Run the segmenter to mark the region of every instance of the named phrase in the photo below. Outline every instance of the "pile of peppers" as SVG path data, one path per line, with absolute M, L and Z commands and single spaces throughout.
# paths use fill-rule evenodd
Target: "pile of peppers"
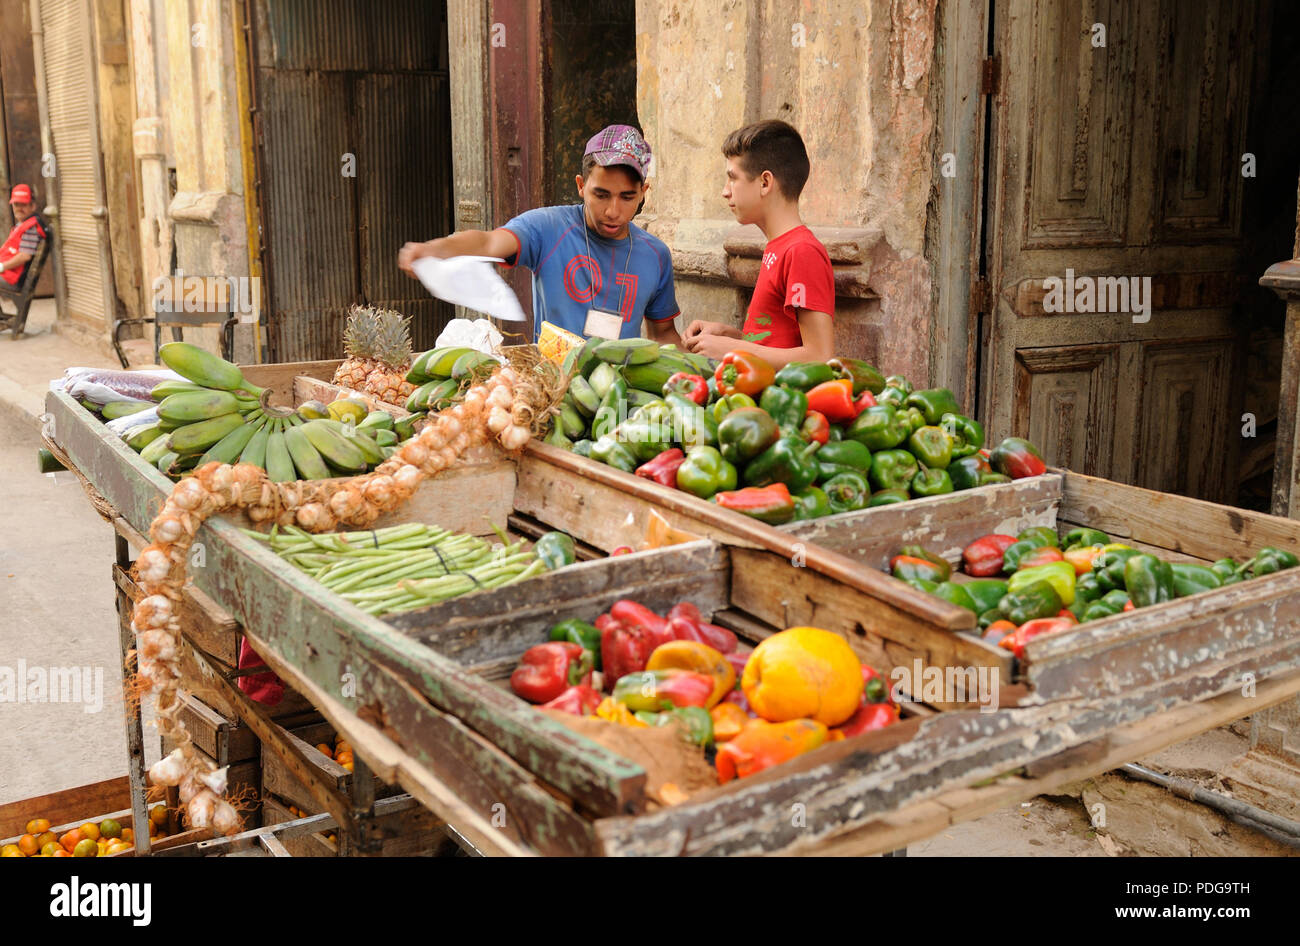
M 968 579 L 952 582 L 952 564 L 917 544 L 903 547 L 890 563 L 891 573 L 909 585 L 976 613 L 982 638 L 1021 656 L 1028 641 L 1040 635 L 1284 570 L 1300 564 L 1295 553 L 1268 546 L 1244 563 L 1226 557 L 1210 563 L 1167 562 L 1125 544 L 1113 542 L 1104 531 L 1086 527 L 1071 528 L 1062 538 L 1053 527 L 1035 526 L 1014 535 L 990 534 L 976 539 L 963 549 L 961 566 Z
M 695 604 L 680 602 L 665 617 L 638 603 L 624 598 L 590 624 L 572 617 L 551 627 L 548 641 L 528 648 L 509 681 L 514 693 L 542 709 L 598 718 L 633 727 L 677 726 L 683 739 L 712 753 L 720 782 L 745 777 L 791 759 L 821 745 L 888 726 L 899 719 L 899 709 L 882 674 L 863 663 L 864 688 L 860 707 L 849 719 L 832 729 L 812 719 L 772 721 L 761 718 L 750 706 L 740 685 L 749 653 L 739 653 L 739 641 L 731 631 L 705 621 Z
M 1047 468 L 1036 448 L 1026 440 L 1010 437 L 988 450 L 983 425 L 963 413 L 952 391 L 945 388 L 917 390 L 902 376 L 886 377 L 866 361 L 838 356 L 826 362 L 791 363 L 777 371 L 756 353 L 730 351 L 709 375 L 679 369 L 683 355 L 667 347 L 653 363 L 616 367 L 602 361 L 576 359 L 574 376 L 551 442 L 616 468 L 775 525 L 1040 475 Z

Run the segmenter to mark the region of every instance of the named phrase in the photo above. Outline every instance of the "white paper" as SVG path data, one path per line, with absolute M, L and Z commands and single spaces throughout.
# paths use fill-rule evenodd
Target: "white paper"
M 525 316 L 514 293 L 491 265 L 500 259 L 477 256 L 463 256 L 444 259 L 425 256 L 412 262 L 412 271 L 431 294 L 442 300 L 474 310 L 504 321 L 526 321 Z

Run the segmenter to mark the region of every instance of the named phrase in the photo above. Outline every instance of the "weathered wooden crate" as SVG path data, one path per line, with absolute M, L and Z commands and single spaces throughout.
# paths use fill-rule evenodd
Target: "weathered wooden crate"
M 962 547 L 991 532 L 1014 534 L 1035 524 L 1056 527 L 1063 533 L 1077 526 L 1096 527 L 1119 541 L 1167 560 L 1206 563 L 1229 555 L 1243 561 L 1267 544 L 1300 554 L 1300 522 L 1067 472 L 1017 482 L 996 492 L 977 490 L 924 500 L 924 506 L 908 504 L 840 515 L 786 527 L 794 536 L 840 551 L 876 569 L 884 569 L 902 544 L 919 543 L 959 565 Z M 1072 630 L 1030 641 L 1017 670 L 1033 699 L 1059 699 L 1124 692 L 1194 674 L 1182 696 L 1202 700 L 1241 685 L 1244 673 L 1256 680 L 1300 666 L 1300 568 L 1086 623 Z
M 377 815 L 372 823 L 374 831 L 381 837 L 380 857 L 428 857 L 448 853 L 449 840 L 440 822 L 428 810 L 415 806 L 395 813 Z M 293 857 L 338 857 L 344 855 L 342 839 L 336 828 L 333 832 L 339 840 L 332 841 L 326 836 L 327 832 L 316 832 L 295 837 L 284 837 L 281 842 Z M 263 797 L 262 804 L 263 824 L 268 826 L 282 824 L 299 818 L 280 799 L 268 794 Z
M 60 835 L 88 822 L 99 823 L 108 817 L 116 820 L 125 829 L 134 829 L 134 818 L 131 806 L 129 777 L 120 777 L 17 801 L 0 806 L 0 846 L 16 842 L 25 831 L 25 826 L 31 819 L 44 818 L 51 822 L 51 830 Z M 208 829 L 193 829 L 165 837 L 151 844 L 151 852 L 161 852 L 211 837 Z M 135 855 L 133 850 L 107 856 L 119 857 Z
M 291 728 L 281 727 L 285 736 L 309 761 L 320 775 L 336 790 L 349 795 L 352 789 L 353 773 L 317 749 L 318 744 L 332 744 L 335 734 L 334 727 L 330 723 L 312 723 Z M 261 753 L 262 773 L 261 792 L 273 795 L 304 810 L 317 811 L 319 807 L 307 786 L 291 772 L 280 757 L 264 746 Z M 383 797 L 399 793 L 397 789 L 379 782 L 375 787 L 375 797 Z

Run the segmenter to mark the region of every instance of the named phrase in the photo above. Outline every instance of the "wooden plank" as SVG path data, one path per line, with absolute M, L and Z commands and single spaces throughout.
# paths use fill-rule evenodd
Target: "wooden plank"
M 0 837 L 10 839 L 2 843 L 8 843 L 25 832 L 26 822 L 38 818 L 47 818 L 54 826 L 72 822 L 83 823 L 100 812 L 115 812 L 129 805 L 130 789 L 128 776 L 121 776 L 90 784 L 57 791 L 0 805 Z
M 707 615 L 728 603 L 730 564 L 726 550 L 712 542 L 698 542 L 660 550 L 578 564 L 553 574 L 503 588 L 490 595 L 467 595 L 425 610 L 392 616 L 388 622 L 412 634 L 438 652 L 465 664 L 519 654 L 544 637 L 550 626 L 570 616 L 590 621 L 620 598 L 632 598 L 663 612 L 683 599 L 692 601 Z
M 1243 662 L 1243 672 L 1253 671 L 1257 679 L 1263 669 L 1249 666 L 1254 654 L 1274 645 L 1300 644 L 1300 570 L 1290 570 L 1093 622 L 1058 635 L 1047 635 L 1028 644 L 1022 663 L 1024 675 L 1036 693 L 1046 699 L 1059 699 L 1096 693 L 1115 693 L 1182 675 L 1197 668 L 1210 668 L 1226 661 Z
M 219 713 L 191 694 L 184 693 L 180 695 L 181 708 L 177 717 L 196 746 L 215 761 L 218 767 L 258 758 L 260 744 L 251 729 Z
M 294 398 L 298 405 L 310 400 L 316 400 L 328 405 L 334 401 L 343 398 L 361 400 L 370 411 L 387 411 L 396 418 L 406 417 L 409 413 L 402 405 L 390 403 L 371 394 L 333 383 L 329 380 L 307 376 L 296 376 L 293 382 Z
M 634 503 L 637 498 L 653 505 L 673 526 L 734 545 L 766 549 L 817 572 L 937 626 L 957 630 L 975 626 L 970 612 L 918 591 L 835 551 L 808 543 L 778 529 L 686 494 L 536 441 L 531 441 L 520 460 L 517 504 L 522 511 L 538 514 L 530 505 L 550 503 L 562 505 L 566 512 L 559 517 L 579 528 L 589 518 L 600 516 L 602 522 L 622 526 L 624 535 L 644 534 L 644 518 L 650 511 Z M 600 541 L 586 539 L 603 548 Z M 539 515 L 544 521 L 555 521 Z
M 954 563 L 960 563 L 962 549 L 977 538 L 990 533 L 1016 534 L 1032 525 L 1056 526 L 1056 513 L 1061 501 L 1063 476 L 1049 473 L 1003 485 L 989 486 L 792 524 L 780 528 L 804 541 L 833 549 L 878 570 L 888 570 L 888 561 L 902 545 L 920 543 Z
M 1146 543 L 1212 561 L 1227 556 L 1243 560 L 1250 558 L 1262 546 L 1271 545 L 1300 555 L 1300 526 L 1293 520 L 1190 498 L 1143 489 L 1098 478 L 1069 473 L 1065 477 L 1061 516 L 1104 530 L 1119 542 L 1131 537 Z
M 1300 693 L 1300 674 L 1268 680 L 1252 698 L 1233 693 L 1174 709 L 1116 729 L 1107 738 L 1108 746 L 1090 748 L 1077 763 L 1056 767 L 1039 778 L 1004 777 L 988 785 L 957 789 L 935 796 L 932 800 L 903 806 L 889 816 L 888 823 L 894 830 L 884 833 L 877 826 L 884 818 L 823 842 L 793 847 L 785 853 L 812 856 L 867 856 L 884 852 L 931 837 L 948 826 L 958 824 L 1119 767 L 1187 739 L 1286 700 Z M 948 811 L 946 821 L 936 826 L 932 804 L 939 804 Z
M 338 847 L 325 837 L 326 829 L 318 831 L 300 835 L 287 835 L 278 833 L 274 835 L 292 857 L 338 857 Z M 298 817 L 288 810 L 282 802 L 270 795 L 264 795 L 262 801 L 263 825 L 274 826 L 294 822 Z
M 241 631 L 239 623 L 191 582 L 183 588 L 178 617 L 187 636 L 205 652 L 229 666 L 236 666 L 238 658 L 238 641 Z M 134 602 L 142 596 L 139 588 L 124 568 L 113 565 L 113 578 L 116 585 Z
M 250 365 L 241 366 L 246 382 L 273 390 L 271 402 L 279 406 L 295 406 L 301 401 L 295 401 L 295 378 L 300 376 L 327 380 L 331 380 L 342 359 Z
M 943 630 L 896 609 L 863 592 L 845 586 L 805 568 L 795 568 L 787 561 L 767 552 L 732 549 L 732 605 L 777 628 L 809 624 L 843 633 L 860 657 L 886 674 L 896 666 L 909 666 L 919 657 L 926 666 L 997 667 L 1001 679 L 1012 680 L 1013 659 L 1008 651 L 988 645 L 984 641 Z

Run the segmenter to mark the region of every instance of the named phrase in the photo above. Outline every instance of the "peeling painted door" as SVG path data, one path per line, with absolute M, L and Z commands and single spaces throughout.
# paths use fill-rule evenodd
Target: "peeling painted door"
M 983 322 L 982 411 L 993 436 L 1024 435 L 1040 446 L 1049 463 L 1155 489 L 1222 501 L 1234 493 L 1224 474 L 1241 439 L 1234 374 L 1243 350 L 1233 323 L 1233 302 L 1241 297 L 1243 166 L 1250 105 L 1262 68 L 1256 47 L 1266 3 L 1229 0 L 1135 4 L 1118 0 L 1010 0 L 994 5 L 995 51 L 1001 69 L 993 106 L 986 243 L 992 309 Z

